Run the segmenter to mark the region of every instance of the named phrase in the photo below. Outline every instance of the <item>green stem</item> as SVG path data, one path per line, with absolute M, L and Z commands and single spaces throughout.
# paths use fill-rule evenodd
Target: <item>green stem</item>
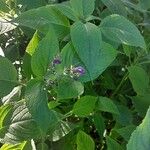
M 112 92 L 111 98 L 115 96 L 118 92 L 128 77 L 128 71 L 123 77 L 121 81 L 113 93 Z

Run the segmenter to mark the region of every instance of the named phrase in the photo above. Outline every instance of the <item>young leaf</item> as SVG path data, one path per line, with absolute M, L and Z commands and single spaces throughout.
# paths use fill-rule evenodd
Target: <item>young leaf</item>
M 63 78 L 58 81 L 58 86 L 56 90 L 57 94 L 57 98 L 60 99 L 66 99 L 75 98 L 83 94 L 84 90 L 84 86 L 78 81 L 73 80 L 75 79 L 67 78 Z
M 128 45 L 139 47 L 146 49 L 146 47 L 144 39 L 137 27 L 131 22 L 127 20 L 127 19 L 122 16 L 121 16 L 114 14 L 103 19 L 100 25 L 100 28 L 103 34 L 109 39 L 118 43 L 122 43 Z
M 31 64 L 32 70 L 35 75 L 39 77 L 40 77 L 44 76 L 47 71 L 49 65 L 51 65 L 52 61 L 57 54 L 59 50 L 59 45 L 58 40 L 55 34 L 55 33 L 52 28 L 49 31 L 39 44 L 37 48 L 32 57 Z
M 143 121 L 136 129 L 132 134 L 129 141 L 127 145 L 127 150 L 139 149 L 140 150 L 149 150 L 150 148 L 150 133 L 149 135 L 150 129 L 150 108 L 149 108 L 145 117 Z
M 92 80 L 98 77 L 112 62 L 115 58 L 116 56 L 116 52 L 109 44 L 103 43 L 101 37 L 101 33 L 97 26 L 93 25 L 95 24 L 88 23 L 84 24 L 80 22 L 76 22 L 71 28 L 71 38 L 76 51 L 79 57 L 86 67 L 87 71 L 87 74 L 82 78 L 87 78 L 82 80 Z
M 25 98 L 27 107 L 32 116 L 35 120 L 39 126 L 42 133 L 41 134 L 47 133 L 46 132 L 50 126 L 51 120 L 52 122 L 55 117 L 55 114 L 51 111 L 49 110 L 48 105 L 48 100 L 46 91 L 44 89 L 44 85 L 42 81 L 39 81 L 35 79 L 32 80 L 31 79 L 27 85 L 25 93 Z
M 91 14 L 93 13 L 95 6 L 95 0 L 70 0 L 70 3 L 74 11 L 77 16 L 82 18 L 83 17 L 87 17 Z
M 17 85 L 18 85 L 17 76 L 17 72 L 15 68 L 10 61 L 6 58 L 0 56 L 0 98 L 1 98 L 10 93 L 13 88 Z
M 118 114 L 119 116 L 119 111 L 116 105 L 114 104 L 112 100 L 106 97 L 99 97 L 98 102 L 98 109 L 105 112 L 110 112 L 111 113 Z
M 79 131 L 77 135 L 77 142 L 76 140 L 77 144 L 77 150 L 95 150 L 95 145 L 93 139 L 88 135 L 84 132 L 83 131 Z
M 107 149 L 108 150 L 123 150 L 123 149 L 120 144 L 115 141 L 115 140 L 108 136 L 106 137 Z
M 132 66 L 128 68 L 129 73 L 129 77 L 133 87 L 135 91 L 138 95 L 144 95 L 150 92 L 150 86 L 149 84 L 150 82 L 148 74 L 146 73 L 144 69 L 139 66 Z
M 77 100 L 76 104 L 75 102 L 72 112 L 73 110 L 73 113 L 80 117 L 85 117 L 89 115 L 91 113 L 92 113 L 95 107 L 95 102 L 96 104 L 97 97 L 89 96 L 85 96 Z

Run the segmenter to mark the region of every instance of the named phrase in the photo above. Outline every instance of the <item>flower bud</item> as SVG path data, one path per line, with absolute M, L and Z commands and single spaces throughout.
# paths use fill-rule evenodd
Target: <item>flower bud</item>
M 75 74 L 79 74 L 80 76 L 85 74 L 85 70 L 82 66 L 78 66 L 78 67 L 73 68 L 73 73 Z

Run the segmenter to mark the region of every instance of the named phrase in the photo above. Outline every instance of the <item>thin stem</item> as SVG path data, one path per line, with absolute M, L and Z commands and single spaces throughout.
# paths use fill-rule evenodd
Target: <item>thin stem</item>
M 112 92 L 111 98 L 115 96 L 118 92 L 128 77 L 128 71 L 124 76 L 119 84 L 113 93 Z

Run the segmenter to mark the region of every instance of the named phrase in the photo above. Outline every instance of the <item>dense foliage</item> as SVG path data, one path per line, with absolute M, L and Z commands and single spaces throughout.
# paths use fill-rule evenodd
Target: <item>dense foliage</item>
M 0 0 L 0 46 L 4 54 L 0 58 L 0 138 L 1 146 L 0 150 L 103 150 L 150 150 L 150 64 L 150 0 L 72 0 L 68 1 L 48 0 Z

